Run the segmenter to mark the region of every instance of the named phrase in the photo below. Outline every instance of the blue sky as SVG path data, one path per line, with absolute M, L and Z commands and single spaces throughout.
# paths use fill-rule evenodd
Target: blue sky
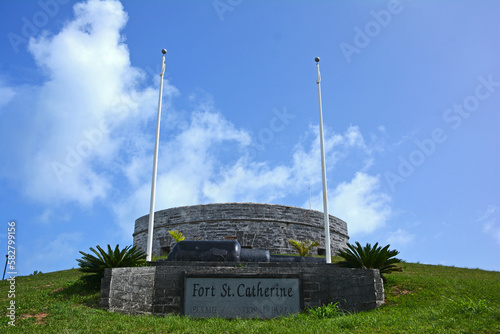
M 310 184 L 313 209 L 322 210 L 321 174 L 315 56 L 320 57 L 330 213 L 347 221 L 351 242 L 391 244 L 405 261 L 500 270 L 500 160 L 498 151 L 500 118 L 499 1 L 131 1 L 92 1 L 75 3 L 65 0 L 0 1 L 0 141 L 0 222 L 0 247 L 6 249 L 8 221 L 15 220 L 18 270 L 20 275 L 74 268 L 80 251 L 96 245 L 131 245 L 135 219 L 148 213 L 162 48 L 167 48 L 162 114 L 156 209 L 216 202 L 262 202 L 309 208 L 308 188 Z

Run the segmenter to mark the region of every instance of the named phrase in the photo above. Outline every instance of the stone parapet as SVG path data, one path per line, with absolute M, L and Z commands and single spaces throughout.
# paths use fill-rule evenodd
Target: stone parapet
M 173 208 L 155 212 L 154 222 L 153 255 L 158 256 L 168 253 L 175 243 L 167 231 L 178 230 L 184 234 L 188 240 L 216 240 L 237 239 L 243 248 L 267 249 L 274 254 L 288 254 L 297 252 L 288 243 L 288 239 L 305 240 L 313 240 L 321 243 L 316 252 L 324 254 L 325 250 L 324 233 L 324 213 L 318 211 L 281 205 L 253 203 L 223 203 L 217 204 L 197 205 Z M 337 217 L 329 215 L 330 229 L 330 241 L 332 254 L 345 247 L 348 240 L 347 224 Z M 146 251 L 149 214 L 137 219 L 135 223 L 134 237 L 133 245 Z

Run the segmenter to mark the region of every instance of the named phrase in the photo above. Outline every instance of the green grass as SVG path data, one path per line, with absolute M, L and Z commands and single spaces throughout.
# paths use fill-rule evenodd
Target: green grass
M 178 316 L 131 316 L 112 313 L 99 309 L 99 291 L 83 285 L 79 279 L 82 275 L 76 269 L 17 278 L 15 299 L 17 308 L 16 328 L 8 326 L 7 310 L 9 285 L 7 281 L 0 282 L 0 305 L 2 312 L 0 332 L 19 333 L 500 333 L 500 272 L 495 272 L 440 266 L 402 263 L 403 271 L 387 275 L 386 302 L 383 306 L 373 311 L 322 318 L 317 316 L 326 312 L 317 312 L 267 320 L 256 320 L 194 319 Z

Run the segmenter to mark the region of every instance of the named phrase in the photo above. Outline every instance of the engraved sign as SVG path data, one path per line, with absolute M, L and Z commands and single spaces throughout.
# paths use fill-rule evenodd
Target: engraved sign
M 232 276 L 228 277 L 212 276 L 197 276 L 191 275 L 184 278 L 184 314 L 198 318 L 204 317 L 243 318 L 272 318 L 300 312 L 301 308 L 301 283 L 298 277 L 283 276 L 279 277 L 258 277 Z

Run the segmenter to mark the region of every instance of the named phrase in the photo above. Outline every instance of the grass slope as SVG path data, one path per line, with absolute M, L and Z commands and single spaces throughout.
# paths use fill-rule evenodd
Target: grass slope
M 99 309 L 99 291 L 83 285 L 79 279 L 82 275 L 77 269 L 22 277 L 16 279 L 16 327 L 9 326 L 7 315 L 9 282 L 5 281 L 0 282 L 0 304 L 3 314 L 1 318 L 0 332 L 19 333 L 500 333 L 500 273 L 451 267 L 401 263 L 404 271 L 387 275 L 385 305 L 373 311 L 321 319 L 313 316 L 304 314 L 268 320 L 191 319 L 187 317 L 173 316 L 162 317 L 152 316 L 131 316 L 112 313 Z

